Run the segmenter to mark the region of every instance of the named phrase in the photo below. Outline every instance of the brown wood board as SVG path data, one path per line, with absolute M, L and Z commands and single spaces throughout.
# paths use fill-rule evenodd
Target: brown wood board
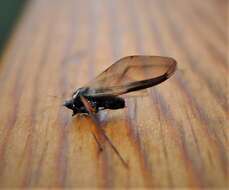
M 0 187 L 79 187 L 120 187 L 124 188 L 141 187 L 206 187 L 225 188 L 229 186 L 228 181 L 228 72 L 227 0 L 211 0 L 207 1 L 167 0 L 101 0 L 97 1 L 89 0 L 34 0 L 28 2 L 23 15 L 16 26 L 1 57 L 0 66 Z M 104 111 L 99 114 L 100 123 L 128 165 L 128 170 L 124 167 L 117 156 L 107 144 L 102 152 L 98 152 L 98 147 L 90 132 L 93 122 L 87 117 L 71 117 L 71 112 L 60 105 L 69 98 L 74 90 L 85 84 L 121 57 L 136 54 L 170 56 L 177 60 L 178 68 L 174 76 L 163 83 L 148 90 L 148 96 L 126 98 L 127 108 L 115 111 Z

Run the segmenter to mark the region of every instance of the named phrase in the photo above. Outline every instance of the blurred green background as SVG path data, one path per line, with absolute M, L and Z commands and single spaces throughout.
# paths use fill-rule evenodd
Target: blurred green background
M 14 25 L 17 21 L 20 16 L 20 14 L 22 11 L 22 10 L 24 3 L 28 0 L 0 0 L 0 53 L 1 53 L 4 47 L 4 45 L 8 38 L 9 37 Z

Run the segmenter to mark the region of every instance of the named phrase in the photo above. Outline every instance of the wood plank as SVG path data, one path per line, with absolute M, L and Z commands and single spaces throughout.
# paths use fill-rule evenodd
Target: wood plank
M 227 5 L 227 1 L 210 0 L 207 2 L 195 0 L 191 1 L 177 0 L 172 1 L 164 0 L 141 1 L 103 0 L 98 1 L 88 0 L 47 1 L 43 0 L 34 0 L 27 3 L 24 13 L 14 30 L 1 57 L 0 64 L 0 161 L 0 187 L 5 188 L 39 187 L 98 188 L 107 187 L 126 188 L 165 187 L 169 188 L 194 187 L 229 188 L 228 179 L 228 66 Z M 125 109 L 114 111 L 104 111 L 99 114 L 100 122 L 107 134 L 128 164 L 128 170 L 124 167 L 117 156 L 106 143 L 103 152 L 99 152 L 96 142 L 90 132 L 93 122 L 87 117 L 71 117 L 70 111 L 61 106 L 64 100 L 69 98 L 75 89 L 79 88 L 121 57 L 135 54 L 174 56 L 178 63 L 178 70 L 172 78 L 148 91 L 148 96 L 125 99 L 127 105 Z

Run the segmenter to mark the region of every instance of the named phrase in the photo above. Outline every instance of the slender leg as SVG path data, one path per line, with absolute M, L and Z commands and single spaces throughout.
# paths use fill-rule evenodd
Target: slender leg
M 103 148 L 96 136 L 93 132 L 94 131 L 91 131 L 94 138 L 99 148 L 99 151 L 103 151 Z
M 95 129 L 98 135 L 103 137 L 108 143 L 119 158 L 125 167 L 128 168 L 128 165 L 116 148 L 108 137 L 105 132 L 99 125 L 99 123 L 97 119 L 93 113 L 93 108 L 90 104 L 90 103 L 85 97 L 81 96 L 80 97 L 84 105 L 92 119 L 95 124 Z M 97 137 L 96 139 L 98 140 Z

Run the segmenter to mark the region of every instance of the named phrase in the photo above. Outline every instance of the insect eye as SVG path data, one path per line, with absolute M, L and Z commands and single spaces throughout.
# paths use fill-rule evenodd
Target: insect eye
M 73 108 L 73 104 L 74 105 L 72 100 L 68 100 L 66 101 L 65 101 L 63 105 L 68 108 L 71 109 Z

